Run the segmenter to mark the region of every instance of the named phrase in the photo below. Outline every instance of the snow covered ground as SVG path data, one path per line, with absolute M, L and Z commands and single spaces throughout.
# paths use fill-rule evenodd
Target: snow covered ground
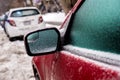
M 24 41 L 16 40 L 18 41 L 11 42 L 9 41 L 4 32 L 2 28 L 0 26 L 0 80 L 35 80 L 34 77 L 32 70 L 31 61 L 32 57 L 29 57 L 26 53 L 24 45 Z M 50 25 L 52 24 L 47 24 L 47 27 L 57 27 L 57 29 L 60 25 L 59 24 L 63 22 L 61 21 L 63 21 L 65 17 L 64 13 L 51 13 L 43 15 L 43 19 L 47 22 L 52 23 L 50 22 L 55 22 L 58 24 L 56 25 L 57 24 Z

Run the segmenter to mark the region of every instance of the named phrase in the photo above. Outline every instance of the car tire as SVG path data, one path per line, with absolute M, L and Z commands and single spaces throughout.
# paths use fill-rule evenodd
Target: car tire
M 35 76 L 35 80 L 40 80 L 38 73 L 36 72 L 34 76 Z
M 14 38 L 9 36 L 7 32 L 6 33 L 6 34 L 9 39 L 9 41 L 14 41 L 16 39 Z
M 37 71 L 34 67 L 33 65 L 33 68 L 35 80 L 40 80 L 40 79 L 39 75 Z
M 16 40 L 16 38 L 14 37 L 9 37 L 9 41 L 11 41 L 11 42 Z
M 9 37 L 9 41 L 14 41 L 12 40 L 14 39 Z

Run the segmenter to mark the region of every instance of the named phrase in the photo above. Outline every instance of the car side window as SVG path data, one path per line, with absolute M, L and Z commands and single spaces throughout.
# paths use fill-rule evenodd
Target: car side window
M 82 5 L 77 11 L 74 16 L 74 18 L 72 22 L 70 34 L 70 39 L 69 43 L 75 46 L 96 50 L 98 50 L 102 51 L 115 53 L 120 54 L 120 8 L 120 1 L 118 0 L 85 0 L 85 1 Z

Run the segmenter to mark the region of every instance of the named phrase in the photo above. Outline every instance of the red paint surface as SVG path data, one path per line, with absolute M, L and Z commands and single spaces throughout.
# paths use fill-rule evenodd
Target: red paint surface
M 120 80 L 120 68 L 119 71 L 109 68 L 103 65 L 103 66 L 98 65 L 97 63 L 93 63 L 93 62 L 86 59 L 84 59 L 80 57 L 79 58 L 74 55 L 70 55 L 66 53 L 65 53 L 61 52 L 63 53 L 52 54 L 44 56 L 42 56 L 34 57 L 33 61 L 34 61 L 37 66 L 36 66 L 41 76 L 41 79 L 44 80 Z
M 120 80 L 120 75 L 118 75 L 118 73 L 120 74 L 120 69 L 119 72 L 113 70 L 109 68 L 105 68 L 105 66 L 100 66 L 90 61 L 84 59 L 80 57 L 79 58 L 74 56 L 75 55 L 69 55 L 66 53 L 60 53 L 60 54 L 57 61 L 55 65 L 55 69 L 54 70 L 55 73 L 54 78 L 55 76 L 54 80 Z

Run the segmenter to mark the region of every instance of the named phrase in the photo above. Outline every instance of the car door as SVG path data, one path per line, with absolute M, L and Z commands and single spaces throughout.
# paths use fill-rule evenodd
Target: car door
M 50 55 L 45 56 L 47 55 L 39 56 L 37 56 L 33 57 L 32 63 L 37 70 L 39 74 L 40 79 L 43 80 L 51 80 L 52 75 L 51 77 L 53 70 L 53 68 L 55 61 L 56 58 L 54 54 L 48 54 Z
M 57 57 L 57 53 L 53 53 L 55 54 L 50 54 L 46 56 L 45 57 L 44 64 L 45 62 L 44 70 L 44 74 L 45 80 L 52 80 L 54 72 L 53 69 L 54 71 L 54 66 L 56 62 Z M 59 71 L 59 70 L 58 69 L 58 71 Z
M 119 60 L 120 54 L 120 48 L 119 50 L 120 44 L 120 36 L 119 30 L 120 24 L 118 23 L 120 20 L 118 17 L 120 14 L 119 8 L 120 6 L 118 2 L 120 2 L 118 0 L 114 1 L 104 0 L 96 0 L 98 1 L 92 0 L 85 0 L 83 4 L 76 12 L 72 17 L 69 25 L 68 26 L 66 33 L 64 37 L 64 43 L 63 50 L 59 52 L 59 54 L 55 63 L 53 73 L 52 80 L 120 80 L 120 58 Z M 109 4 L 109 8 L 108 6 Z
M 96 60 L 90 59 L 89 58 L 78 55 L 75 55 L 75 54 L 74 50 L 73 52 L 67 51 L 63 51 L 61 52 L 60 52 L 59 56 L 55 64 L 53 73 L 52 78 L 51 80 L 119 80 L 120 78 L 120 68 L 115 66 L 110 65 Z M 82 51 L 81 54 L 83 54 Z

